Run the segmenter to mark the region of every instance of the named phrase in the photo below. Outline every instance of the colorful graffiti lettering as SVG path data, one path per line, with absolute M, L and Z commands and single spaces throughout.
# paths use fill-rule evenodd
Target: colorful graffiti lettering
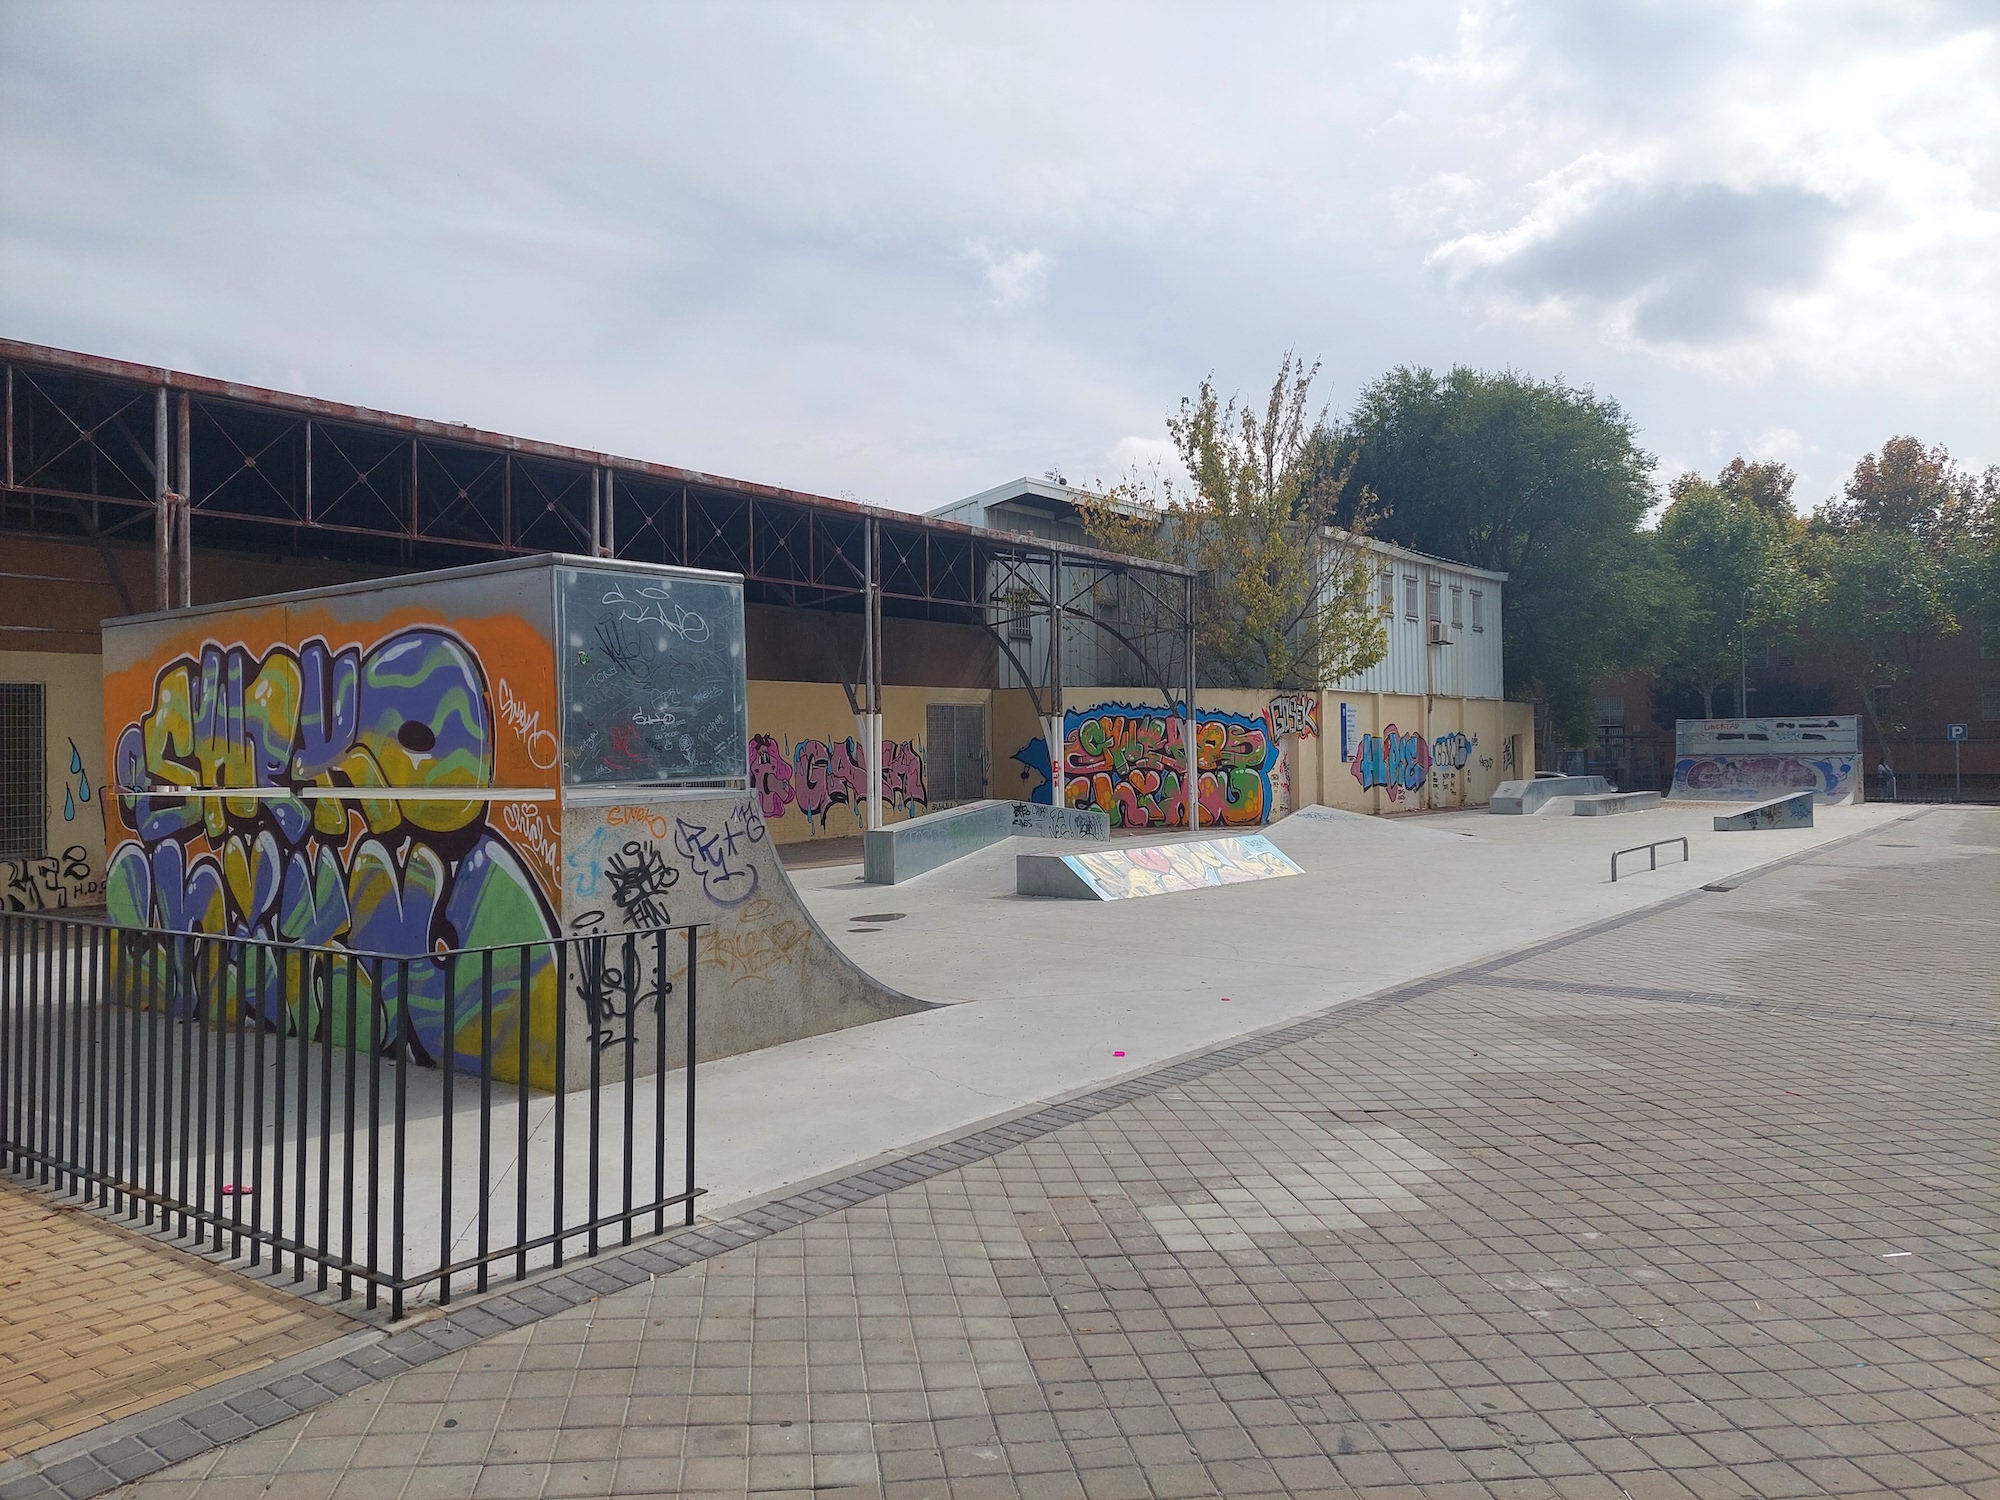
M 1791 791 L 1812 791 L 1824 796 L 1839 797 L 1852 791 L 1855 765 L 1851 757 L 1808 759 L 1792 756 L 1708 756 L 1680 758 L 1675 765 L 1674 790 L 1732 797 L 1776 796 Z
M 859 808 L 866 799 L 867 775 L 861 747 L 855 739 L 798 741 L 788 756 L 777 738 L 767 734 L 751 735 L 748 750 L 749 787 L 764 820 L 777 820 L 793 807 L 824 830 L 830 811 L 838 805 Z M 928 803 L 922 754 L 913 741 L 882 741 L 882 796 L 887 807 L 901 812 Z
M 1363 734 L 1348 767 L 1363 790 L 1384 787 L 1390 802 L 1395 803 L 1424 786 L 1430 774 L 1431 751 L 1422 734 L 1403 734 L 1392 723 L 1379 735 Z
M 1277 739 L 1290 735 L 1305 738 L 1317 738 L 1320 734 L 1320 702 L 1317 693 L 1296 693 L 1273 698 L 1267 708 L 1266 717 L 1272 738 Z
M 1452 732 L 1436 738 L 1432 745 L 1432 764 L 1434 768 L 1458 770 L 1467 766 L 1478 738 L 1467 736 L 1461 732 Z
M 1069 711 L 1065 720 L 1063 796 L 1068 807 L 1102 810 L 1115 827 L 1186 826 L 1184 720 L 1161 709 L 1108 704 L 1094 709 Z M 1266 822 L 1274 805 L 1272 776 L 1280 750 L 1263 717 L 1204 711 L 1199 715 L 1196 745 L 1202 823 L 1206 826 L 1256 826 Z M 1036 738 L 1012 758 L 1048 777 L 1046 741 Z M 1035 802 L 1050 800 L 1046 784 L 1033 793 Z
M 1209 841 L 1162 845 L 1064 856 L 1064 860 L 1102 899 L 1111 900 L 1156 895 L 1300 874 L 1302 870 L 1263 835 L 1247 835 Z
M 498 826 L 484 797 L 450 797 L 493 785 L 495 721 L 479 656 L 459 634 L 435 625 L 398 629 L 371 643 L 275 645 L 262 655 L 212 641 L 157 668 L 147 708 L 116 732 L 113 777 L 120 823 L 104 877 L 107 913 L 117 925 L 239 936 L 397 956 L 545 941 L 558 931 L 547 892 L 519 848 L 551 864 L 555 840 L 532 806 L 509 804 Z M 474 965 L 460 972 L 451 1039 L 444 1037 L 449 984 L 444 964 L 411 965 L 408 1004 L 414 1046 L 429 1060 L 478 1058 L 481 1045 Z M 313 1029 L 328 998 L 300 994 L 274 969 L 267 986 L 239 998 L 271 1023 Z M 513 1057 L 521 987 L 518 958 L 497 965 L 494 1055 Z M 533 1015 L 554 1014 L 553 956 L 545 947 L 528 960 L 527 1001 Z M 401 1004 L 370 994 L 362 1026 L 372 1042 L 387 1041 L 400 1027 Z M 530 1020 L 534 1077 L 551 1074 L 546 1028 Z M 244 789 L 242 798 L 186 795 L 208 789 Z

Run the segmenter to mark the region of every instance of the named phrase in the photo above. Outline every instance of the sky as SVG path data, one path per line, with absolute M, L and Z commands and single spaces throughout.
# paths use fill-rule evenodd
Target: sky
M 1518 370 L 1616 398 L 1665 479 L 1743 456 L 1791 464 L 1803 510 L 1834 494 L 1859 455 L 1908 432 L 1980 468 L 2000 454 L 2000 4 L 1597 0 L 1460 4 L 566 4 L 0 3 L 0 334 L 897 508 L 925 510 L 1024 474 L 1107 481 L 1166 456 L 1165 416 L 1209 374 L 1222 392 L 1261 393 L 1288 349 L 1322 362 L 1316 390 L 1337 418 L 1370 380 L 1398 365 Z

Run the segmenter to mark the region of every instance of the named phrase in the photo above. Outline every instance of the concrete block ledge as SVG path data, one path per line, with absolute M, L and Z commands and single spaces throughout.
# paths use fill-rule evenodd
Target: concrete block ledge
M 1580 795 L 1568 799 L 1572 814 L 1578 816 L 1600 816 L 1641 810 L 1659 805 L 1663 799 L 1661 793 L 1656 791 L 1641 791 Z
M 1612 793 L 1613 789 L 1603 776 L 1583 776 L 1549 777 L 1503 782 L 1496 789 L 1489 805 L 1489 813 L 1508 815 L 1534 814 L 1555 798 Z
M 935 812 L 864 833 L 863 880 L 871 884 L 894 885 L 1012 836 L 1063 839 L 1108 839 L 1110 832 L 1109 815 L 1095 809 L 1078 809 L 1021 801 L 985 800 Z

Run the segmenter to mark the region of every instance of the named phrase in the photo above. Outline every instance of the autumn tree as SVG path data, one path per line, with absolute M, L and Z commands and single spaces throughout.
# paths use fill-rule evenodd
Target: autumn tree
M 1946 450 L 1902 435 L 1859 460 L 1839 499 L 1824 505 L 1813 517 L 1804 548 L 1808 575 L 1819 594 L 1814 636 L 1829 650 L 1857 695 L 1882 744 L 1912 728 L 1924 690 L 1923 671 L 1928 644 L 1961 628 L 1963 621 L 2000 613 L 2000 566 L 1995 557 L 1996 520 L 2000 518 L 2000 468 L 1972 474 L 1954 462 Z
M 1260 405 L 1219 399 L 1211 376 L 1166 422 L 1186 482 L 1164 471 L 1134 474 L 1097 490 L 1082 503 L 1082 521 L 1093 542 L 1112 551 L 1186 565 L 1199 574 L 1195 626 L 1200 676 L 1212 685 L 1284 689 L 1318 689 L 1376 664 L 1386 652 L 1386 630 L 1370 592 L 1370 574 L 1363 545 L 1373 515 L 1367 497 L 1348 494 L 1352 466 L 1325 414 L 1311 406 L 1311 388 L 1319 368 L 1287 353 L 1266 399 Z M 1333 530 L 1335 516 L 1344 515 L 1345 529 Z

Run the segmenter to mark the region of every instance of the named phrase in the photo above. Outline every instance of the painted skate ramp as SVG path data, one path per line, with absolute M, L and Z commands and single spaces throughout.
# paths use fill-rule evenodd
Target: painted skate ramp
M 1677 755 L 1670 797 L 1687 800 L 1763 802 L 1809 791 L 1820 805 L 1854 802 L 1860 769 L 1860 721 L 1858 716 L 1828 716 L 1815 718 L 1676 721 Z
M 675 922 L 698 922 L 697 1028 L 700 1059 L 719 1058 L 933 1008 L 932 1004 L 901 993 L 868 974 L 828 938 L 802 902 L 752 802 L 737 793 L 640 801 L 629 795 L 571 795 L 564 809 L 565 917 L 572 933 L 621 932 L 620 903 L 641 880 Z M 669 1066 L 679 1066 L 684 1052 L 685 939 L 673 932 L 664 948 L 664 976 L 673 987 L 662 1011 L 669 1038 Z M 622 937 L 613 941 L 608 965 L 641 966 L 637 993 L 650 993 L 656 949 L 642 930 L 626 952 Z M 651 1028 L 641 1021 L 640 1056 L 651 1046 Z M 580 1006 L 571 1013 L 586 1022 L 592 1007 Z

